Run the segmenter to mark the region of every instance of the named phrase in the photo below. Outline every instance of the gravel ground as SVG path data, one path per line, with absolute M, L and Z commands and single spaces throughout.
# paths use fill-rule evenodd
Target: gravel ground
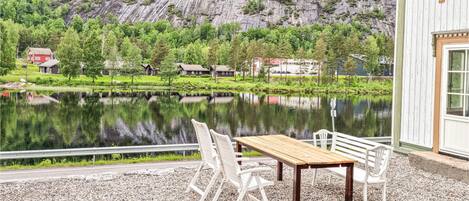
M 83 177 L 71 177 L 38 181 L 8 183 L 0 184 L 0 200 L 8 201 L 13 200 L 121 200 L 156 200 L 173 201 L 196 200 L 200 197 L 195 193 L 185 193 L 185 188 L 196 170 L 184 168 L 153 170 L 144 170 L 119 174 L 108 173 Z M 407 157 L 395 154 L 391 162 L 390 170 L 388 174 L 388 200 L 417 200 L 421 201 L 432 200 L 438 201 L 449 200 L 453 201 L 462 200 L 469 201 L 469 185 L 461 182 L 415 169 L 409 166 Z M 328 185 L 326 172 L 320 170 L 316 186 L 311 186 L 312 170 L 303 170 L 302 185 L 302 200 L 343 200 L 344 186 L 344 179 L 333 177 L 332 182 Z M 284 175 L 284 181 L 276 182 L 274 186 L 267 187 L 266 191 L 270 200 L 290 200 L 292 192 L 291 168 L 285 166 Z M 236 200 L 237 194 L 234 189 L 226 187 L 219 200 Z M 381 186 L 369 189 L 369 200 L 380 200 Z M 362 186 L 355 182 L 354 189 L 354 200 L 362 200 Z M 274 172 L 266 173 L 262 175 L 267 179 L 274 180 Z M 204 171 L 202 182 L 208 183 L 209 171 Z M 273 167 L 273 163 L 265 164 Z

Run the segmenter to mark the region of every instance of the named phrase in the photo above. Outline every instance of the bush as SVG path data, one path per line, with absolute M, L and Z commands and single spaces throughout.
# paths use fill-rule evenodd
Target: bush
M 250 15 L 257 14 L 264 10 L 265 9 L 265 5 L 263 4 L 262 0 L 248 0 L 248 1 L 244 7 L 243 5 L 243 13 L 246 14 Z

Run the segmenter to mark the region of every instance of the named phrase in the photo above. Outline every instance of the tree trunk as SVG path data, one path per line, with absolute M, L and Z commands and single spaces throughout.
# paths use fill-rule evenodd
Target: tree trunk
M 318 87 L 321 83 L 321 76 L 322 66 L 322 62 L 320 62 L 317 76 L 317 81 Z

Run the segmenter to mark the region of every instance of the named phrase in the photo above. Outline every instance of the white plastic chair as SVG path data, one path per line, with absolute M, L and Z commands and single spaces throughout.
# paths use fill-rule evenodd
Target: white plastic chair
M 333 133 L 327 130 L 323 129 L 322 129 L 314 133 L 313 134 L 313 145 L 322 149 L 326 149 L 327 151 L 328 139 L 329 135 L 332 135 Z M 317 169 L 314 169 L 313 172 L 313 176 L 312 185 L 315 185 L 316 177 L 317 179 Z M 329 177 L 329 182 L 331 178 L 332 177 Z M 318 142 L 316 141 L 319 141 L 319 145 L 318 147 Z
M 186 190 L 186 194 L 192 190 L 201 195 L 200 201 L 205 200 L 220 174 L 221 172 L 218 164 L 217 163 L 217 156 L 213 146 L 213 143 L 211 138 L 209 129 L 205 123 L 198 122 L 193 119 L 191 121 L 194 127 L 199 146 L 199 150 L 201 154 L 202 161 L 197 170 L 194 176 L 191 180 Z M 200 173 L 204 167 L 207 167 L 213 171 L 213 175 L 210 180 L 208 185 L 206 186 L 205 191 L 196 186 L 196 184 L 199 178 Z
M 265 186 L 269 186 L 274 184 L 273 182 L 266 180 L 259 176 L 254 176 L 253 173 L 263 172 L 267 171 L 271 171 L 271 168 L 265 167 L 259 167 L 245 170 L 241 170 L 237 162 L 236 155 L 234 151 L 233 146 L 229 137 L 228 136 L 219 134 L 212 130 L 210 130 L 216 146 L 216 150 L 219 157 L 218 157 L 223 175 L 223 179 L 213 199 L 214 201 L 218 200 L 219 197 L 223 189 L 225 183 L 229 182 L 236 188 L 239 194 L 237 201 L 240 201 L 244 199 L 246 195 L 250 198 L 258 201 L 260 200 L 250 194 L 249 195 L 249 191 L 259 190 L 261 194 L 263 201 L 268 201 L 264 188 Z

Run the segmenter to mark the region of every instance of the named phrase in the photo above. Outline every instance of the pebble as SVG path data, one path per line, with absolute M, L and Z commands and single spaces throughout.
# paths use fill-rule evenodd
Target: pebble
M 0 184 L 0 200 L 39 200 L 43 201 L 50 200 L 58 201 L 65 200 L 98 200 L 102 201 L 127 200 L 187 201 L 192 200 L 198 200 L 199 195 L 193 192 L 185 193 L 187 185 L 196 170 L 191 168 L 176 168 L 170 169 L 152 170 L 148 169 L 119 174 L 107 173 L 82 177 L 74 177 L 60 178 L 43 181 L 26 181 Z M 456 201 L 469 201 L 469 184 L 419 170 L 410 166 L 406 156 L 395 154 L 391 162 L 388 174 L 388 184 L 387 199 L 402 201 L 443 201 L 447 200 Z M 327 182 L 329 174 L 321 169 L 318 173 L 318 180 L 315 186 L 311 186 L 312 170 L 303 170 L 301 196 L 303 200 L 318 200 L 331 201 L 344 199 L 344 178 L 333 177 L 331 183 Z M 275 182 L 274 186 L 266 187 L 266 193 L 270 200 L 291 200 L 292 192 L 292 169 L 284 165 L 284 181 L 275 181 L 275 171 L 260 174 L 265 178 Z M 381 200 L 382 187 L 378 185 L 370 188 L 368 192 L 368 200 Z M 227 185 L 219 200 L 235 200 L 237 196 L 236 190 Z M 362 185 L 354 182 L 354 200 L 362 201 Z M 203 170 L 202 178 L 198 185 L 202 187 L 206 185 L 212 174 L 211 170 Z M 274 163 L 264 163 L 260 165 L 270 165 L 274 171 Z M 211 200 L 215 190 L 214 189 L 207 200 Z M 253 196 L 260 196 L 258 192 L 253 192 Z

